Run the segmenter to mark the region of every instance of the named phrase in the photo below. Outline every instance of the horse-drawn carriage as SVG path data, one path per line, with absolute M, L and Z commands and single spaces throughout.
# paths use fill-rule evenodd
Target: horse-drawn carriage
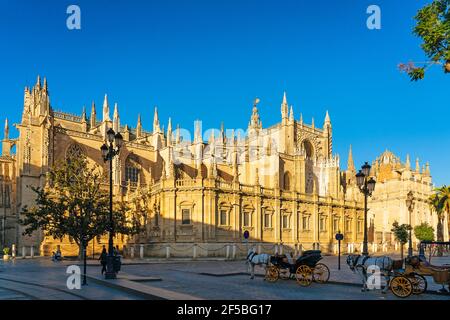
M 265 279 L 270 282 L 274 282 L 280 279 L 291 279 L 295 278 L 301 286 L 309 286 L 314 281 L 320 283 L 324 283 L 329 280 L 330 272 L 328 267 L 325 264 L 317 262 L 323 258 L 320 250 L 309 250 L 303 252 L 303 254 L 292 264 L 287 261 L 286 255 L 277 255 L 270 258 L 269 266 L 267 268 Z
M 431 276 L 435 283 L 443 285 L 442 286 L 441 292 L 448 292 L 444 286 L 446 285 L 450 288 L 450 265 L 437 266 L 430 263 L 433 249 L 437 249 L 439 251 L 450 248 L 450 242 L 421 242 L 419 252 L 419 256 L 414 256 L 406 258 L 404 267 L 394 268 L 394 277 L 390 282 L 390 289 L 396 296 L 404 298 L 409 296 L 412 294 L 420 294 L 426 291 L 427 287 L 427 281 L 425 276 Z M 428 262 L 425 256 L 425 251 L 428 246 L 430 250 L 430 258 Z

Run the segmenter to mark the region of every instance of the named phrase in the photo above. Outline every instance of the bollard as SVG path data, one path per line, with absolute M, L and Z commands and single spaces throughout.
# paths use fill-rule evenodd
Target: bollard
M 134 257 L 134 246 L 131 246 L 130 249 L 130 258 L 133 259 Z
M 235 260 L 236 258 L 236 251 L 237 247 L 236 244 L 233 244 L 232 259 Z
M 12 253 L 11 254 L 13 259 L 15 259 L 16 255 L 16 245 L 14 244 L 12 244 Z
M 34 258 L 34 248 L 32 245 L 30 248 L 30 254 L 31 258 Z
M 279 254 L 278 253 L 278 244 L 276 244 L 274 245 L 275 255 Z
M 197 259 L 197 244 L 194 244 L 193 247 L 193 258 L 194 260 Z
M 22 246 L 22 258 L 24 259 L 26 256 L 26 247 L 24 246 Z
M 258 244 L 257 249 L 258 254 L 261 254 L 262 252 L 262 248 L 261 244 Z
M 228 260 L 230 257 L 230 247 L 227 243 L 226 248 L 226 259 Z
M 142 243 L 140 246 L 140 259 L 143 259 L 144 257 L 144 246 Z
M 168 244 L 166 247 L 166 259 L 169 259 L 170 257 L 170 247 Z
M 398 249 L 397 241 L 396 243 L 395 241 L 394 248 L 396 252 Z

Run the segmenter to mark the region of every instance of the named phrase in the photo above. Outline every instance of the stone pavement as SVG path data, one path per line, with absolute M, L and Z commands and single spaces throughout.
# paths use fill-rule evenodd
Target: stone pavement
M 88 280 L 88 286 L 82 286 L 80 290 L 69 290 L 66 285 L 67 277 L 66 270 L 67 266 L 74 263 L 55 263 L 46 258 L 38 258 L 36 259 L 16 259 L 16 261 L 4 262 L 0 260 L 0 299 L 41 300 L 109 300 L 113 299 L 124 300 L 139 300 L 143 298 L 120 290 L 100 285 Z M 95 269 L 88 270 L 88 275 L 91 271 L 97 273 Z
M 328 265 L 331 272 L 330 283 L 326 284 L 313 283 L 308 288 L 300 287 L 295 281 L 281 280 L 274 283 L 263 281 L 263 268 L 255 268 L 260 277 L 250 280 L 245 261 L 229 261 L 217 260 L 199 261 L 147 259 L 143 260 L 125 260 L 118 280 L 102 280 L 98 261 L 91 260 L 88 269 L 88 286 L 78 290 L 68 290 L 65 283 L 67 278 L 66 266 L 79 263 L 75 261 L 51 262 L 49 258 L 27 259 L 18 259 L 14 262 L 0 262 L 0 299 L 157 299 L 283 299 L 334 299 L 357 300 L 384 300 L 399 299 L 391 293 L 384 295 L 378 290 L 364 293 L 360 292 L 361 285 L 358 281 L 358 277 L 350 271 L 342 257 L 341 270 L 337 270 L 337 257 L 325 256 L 322 262 Z M 450 300 L 450 295 L 424 294 L 419 296 L 411 296 L 407 300 Z M 432 290 L 440 289 L 429 279 L 429 286 Z
M 162 281 L 148 283 L 144 282 L 142 284 L 192 295 L 205 299 L 226 299 L 241 300 L 246 299 L 279 300 L 337 300 L 399 300 L 392 293 L 382 294 L 379 289 L 361 294 L 361 285 L 345 285 L 333 283 L 323 284 L 313 283 L 308 287 L 301 287 L 293 280 L 279 280 L 274 283 L 264 282 L 262 277 L 258 277 L 253 280 L 245 272 L 246 267 L 244 261 L 220 262 L 197 261 L 183 264 L 149 264 L 133 265 L 125 267 L 127 274 L 143 276 L 160 276 Z M 425 294 L 418 296 L 410 296 L 407 300 L 450 300 L 450 296 L 434 294 Z

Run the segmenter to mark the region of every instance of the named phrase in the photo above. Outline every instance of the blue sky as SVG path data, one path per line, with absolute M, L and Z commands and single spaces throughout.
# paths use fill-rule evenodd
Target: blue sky
M 158 105 L 161 122 L 167 126 L 168 117 L 185 128 L 192 128 L 194 120 L 202 119 L 204 129 L 220 126 L 221 119 L 227 128 L 246 128 L 251 114 L 252 100 L 257 97 L 261 98 L 260 111 L 263 125 L 268 126 L 280 121 L 280 107 L 283 91 L 287 91 L 289 105 L 293 103 L 296 120 L 302 112 L 305 123 L 310 123 L 313 116 L 317 126 L 322 125 L 326 110 L 330 113 L 333 127 L 334 149 L 341 157 L 341 167 L 345 167 L 349 145 L 353 145 L 354 158 L 357 166 L 389 149 L 404 159 L 409 152 L 412 159 L 419 157 L 422 164 L 429 160 L 435 184 L 449 184 L 450 137 L 448 92 L 450 76 L 444 74 L 439 67 L 432 68 L 423 82 L 413 83 L 396 69 L 399 62 L 426 60 L 419 46 L 421 41 L 411 34 L 416 11 L 428 1 L 411 0 L 269 1 L 265 0 L 117 1 L 34 1 L 0 0 L 0 62 L 1 122 L 7 116 L 11 122 L 19 122 L 23 103 L 23 88 L 35 84 L 37 74 L 47 76 L 53 108 L 77 114 L 94 100 L 99 107 L 106 92 L 110 98 L 110 103 L 118 102 L 122 122 L 134 127 L 140 111 L 145 129 L 151 130 L 154 106 Z M 372 3 L 381 7 L 382 30 L 369 30 L 366 26 L 366 9 Z M 81 7 L 81 30 L 67 30 L 66 25 L 66 9 L 72 3 Z

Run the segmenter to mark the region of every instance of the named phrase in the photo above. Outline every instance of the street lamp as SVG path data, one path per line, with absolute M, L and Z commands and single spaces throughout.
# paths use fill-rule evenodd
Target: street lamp
M 356 174 L 356 178 L 357 184 L 360 190 L 364 195 L 364 231 L 363 250 L 362 255 L 368 255 L 368 247 L 367 226 L 367 202 L 368 196 L 371 196 L 375 188 L 376 181 L 371 177 L 369 178 L 370 171 L 371 167 L 366 161 L 360 171 Z
M 116 132 L 111 128 L 107 132 L 107 143 L 102 145 L 101 148 L 102 156 L 105 162 L 109 161 L 110 198 L 109 227 L 109 237 L 108 248 L 107 265 L 107 269 L 105 275 L 105 279 L 116 279 L 116 274 L 114 270 L 113 237 L 114 232 L 113 217 L 113 181 L 112 176 L 113 164 L 113 160 L 119 153 L 123 143 L 123 138 L 121 134 Z
M 414 209 L 414 199 L 413 192 L 411 191 L 409 191 L 407 195 L 406 201 L 406 205 L 408 209 L 409 213 L 409 226 L 410 224 L 409 233 L 409 238 L 408 253 L 408 257 L 410 257 L 413 255 L 412 240 L 412 220 L 411 218 L 412 212 Z

